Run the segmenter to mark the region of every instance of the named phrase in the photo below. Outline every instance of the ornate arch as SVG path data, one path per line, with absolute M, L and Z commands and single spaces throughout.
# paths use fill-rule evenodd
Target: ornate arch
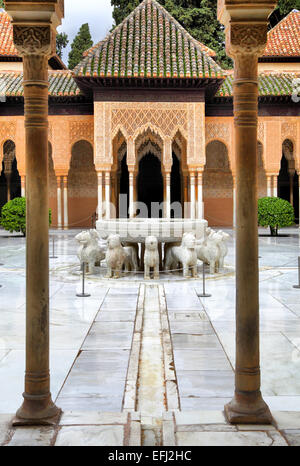
M 162 159 L 162 153 L 161 149 L 157 144 L 150 140 L 143 142 L 142 144 L 137 151 L 137 162 L 139 163 L 142 158 L 148 153 L 150 152 L 160 160 L 161 163 Z
M 111 137 L 112 140 L 115 139 L 119 132 L 123 134 L 124 138 L 127 140 L 129 136 L 127 131 L 124 125 L 119 124 L 112 130 Z
M 136 130 L 133 136 L 133 140 L 134 140 L 136 144 L 139 138 L 147 137 L 147 135 L 150 135 L 157 139 L 161 141 L 161 145 L 163 145 L 164 136 L 159 128 L 154 125 L 150 123 L 150 124 L 147 123 L 142 126 Z
M 214 141 L 217 140 L 225 145 L 229 155 L 230 137 L 230 124 L 224 123 L 218 123 L 213 122 L 209 123 L 206 123 L 205 127 L 206 137 L 205 136 L 206 142 L 206 148 L 209 143 Z
M 69 131 L 69 139 L 71 150 L 77 142 L 84 140 L 90 143 L 94 149 L 94 126 L 93 122 L 75 121 L 72 122 L 70 122 Z

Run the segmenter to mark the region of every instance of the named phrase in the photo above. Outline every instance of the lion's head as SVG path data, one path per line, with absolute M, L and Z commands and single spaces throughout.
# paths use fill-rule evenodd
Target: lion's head
M 114 249 L 119 248 L 121 247 L 121 243 L 120 236 L 118 235 L 110 235 L 108 238 L 107 243 L 108 249 Z
M 156 251 L 158 246 L 158 242 L 157 238 L 153 236 L 150 236 L 146 238 L 145 246 L 146 250 L 152 251 Z
M 195 250 L 196 246 L 196 239 L 194 234 L 190 233 L 185 233 L 183 236 L 182 242 L 182 246 L 186 248 L 191 250 Z

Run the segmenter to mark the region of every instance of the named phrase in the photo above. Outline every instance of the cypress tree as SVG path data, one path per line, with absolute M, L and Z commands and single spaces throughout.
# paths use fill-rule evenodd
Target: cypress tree
M 92 40 L 88 23 L 84 23 L 80 28 L 79 31 L 74 40 L 71 46 L 71 50 L 69 54 L 69 61 L 68 63 L 69 69 L 74 69 L 78 63 L 82 60 L 82 54 L 94 44 Z

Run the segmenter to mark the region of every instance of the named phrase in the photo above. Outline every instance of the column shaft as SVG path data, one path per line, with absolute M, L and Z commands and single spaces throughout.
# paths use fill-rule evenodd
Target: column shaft
M 103 174 L 102 172 L 98 172 L 98 212 L 98 220 L 102 220 L 103 214 Z
M 63 191 L 64 205 L 64 229 L 68 229 L 69 222 L 68 215 L 68 177 L 64 175 L 63 179 L 64 193 Z
M 22 175 L 21 178 L 21 197 L 25 197 L 26 195 L 26 180 L 25 176 Z
M 237 193 L 236 180 L 236 176 L 233 176 L 233 227 L 235 230 L 236 226 L 236 218 L 237 200 Z
M 204 217 L 204 213 L 203 194 L 203 172 L 198 172 L 198 219 L 203 219 Z
M 272 176 L 267 176 L 267 195 L 268 197 L 272 197 Z
M 170 219 L 171 217 L 171 210 L 170 212 L 171 206 L 171 175 L 170 173 L 166 173 L 165 176 L 166 195 L 165 204 L 165 218 Z
M 134 174 L 135 173 L 131 172 L 129 174 L 129 216 L 130 218 L 134 218 L 135 214 L 134 209 Z
M 106 172 L 105 175 L 105 196 L 106 214 L 106 219 L 110 219 L 110 210 L 111 192 L 111 176 L 110 172 Z
M 294 174 L 290 173 L 289 175 L 290 191 L 290 203 L 293 207 L 294 201 Z
M 279 176 L 275 175 L 273 177 L 273 197 L 278 197 L 278 177 Z
M 26 181 L 27 193 L 26 229 L 27 233 L 26 244 L 26 363 L 24 403 L 17 413 L 16 424 L 52 424 L 54 419 L 60 412 L 52 402 L 50 390 L 49 355 L 49 211 L 48 172 L 48 55 L 25 55 L 23 59 L 24 75 L 25 128 L 26 134 Z
M 62 184 L 61 176 L 58 176 L 57 179 L 57 225 L 58 229 L 62 229 L 62 201 L 61 182 Z
M 195 199 L 196 201 L 195 194 L 195 175 L 193 172 L 190 176 L 190 180 L 191 198 L 190 200 L 191 204 L 191 218 L 194 219 L 195 219 Z
M 234 105 L 235 127 L 237 199 L 236 204 L 236 360 L 235 383 L 235 396 L 232 402 L 224 408 L 229 421 L 233 423 L 271 423 L 271 415 L 267 406 L 262 398 L 260 390 L 259 316 L 259 281 L 258 258 L 258 228 L 257 209 L 258 187 L 257 134 L 258 104 L 258 60 L 256 54 L 251 54 L 245 47 L 245 54 L 237 47 L 238 52 L 235 57 Z

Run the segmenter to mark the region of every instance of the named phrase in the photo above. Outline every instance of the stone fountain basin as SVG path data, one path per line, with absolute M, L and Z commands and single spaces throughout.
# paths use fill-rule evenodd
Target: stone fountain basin
M 196 237 L 197 240 L 201 240 L 204 236 L 209 223 L 202 219 L 153 219 L 135 218 L 133 219 L 119 219 L 101 220 L 97 221 L 96 227 L 98 232 L 103 239 L 105 239 L 111 234 L 116 234 L 120 235 L 122 241 L 129 242 L 144 243 L 146 238 L 149 236 L 155 236 L 160 243 L 177 242 L 181 241 L 184 233 L 193 233 Z

